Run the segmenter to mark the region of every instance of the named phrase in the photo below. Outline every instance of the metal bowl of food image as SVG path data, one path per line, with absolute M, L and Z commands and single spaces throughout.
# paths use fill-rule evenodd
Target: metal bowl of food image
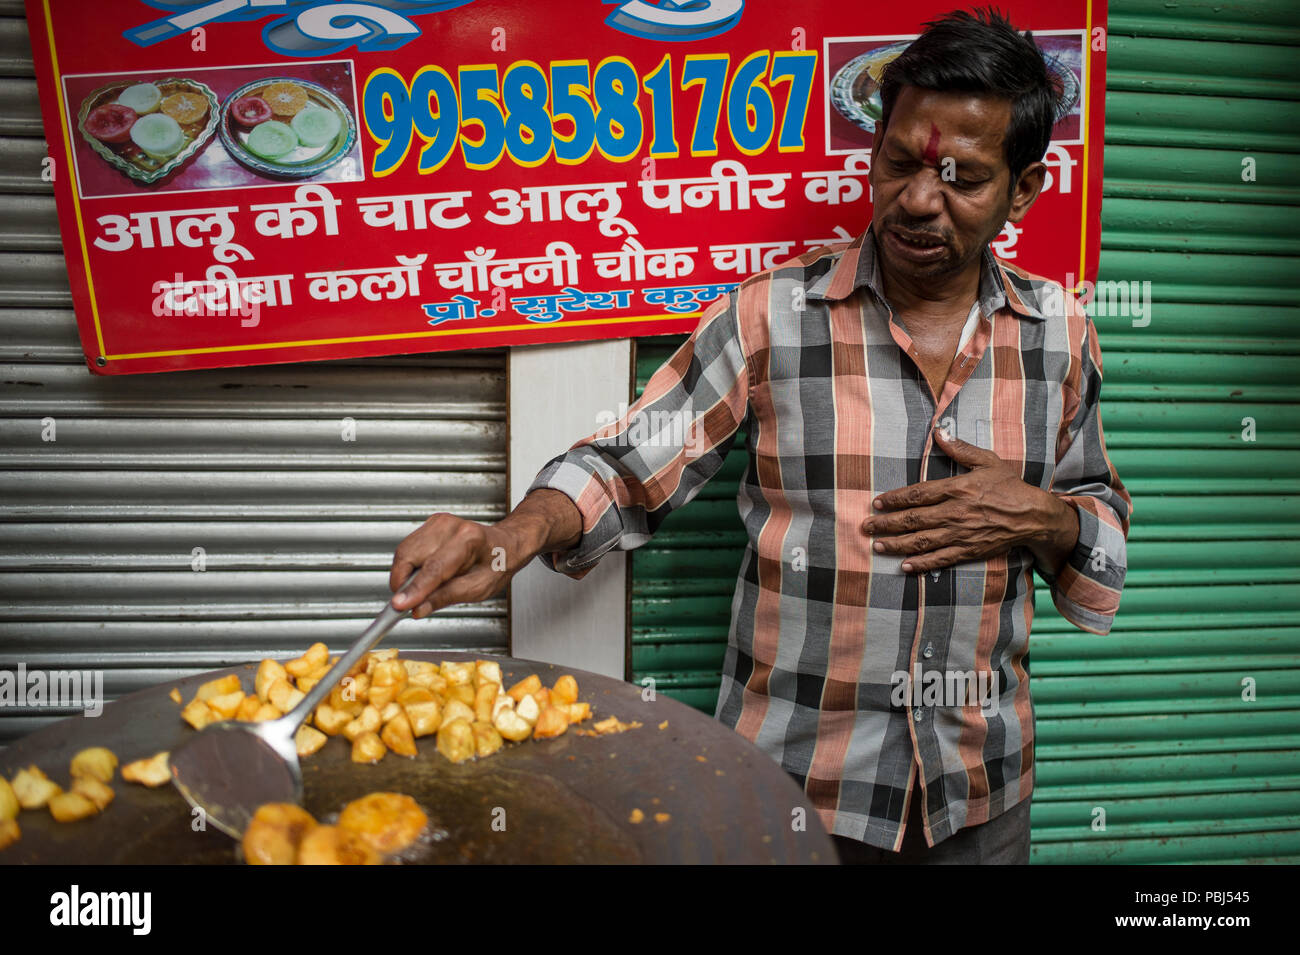
M 267 177 L 295 179 L 312 177 L 328 169 L 349 154 L 357 139 L 356 122 L 351 112 L 336 95 L 320 85 L 296 78 L 267 77 L 246 84 L 237 89 L 221 104 L 218 131 L 222 143 L 233 158 L 252 171 Z
M 835 108 L 843 117 L 869 133 L 874 133 L 876 124 L 882 117 L 882 109 L 880 85 L 885 68 L 908 47 L 910 40 L 890 44 L 864 53 L 848 61 L 837 71 L 830 84 L 830 99 Z M 1053 86 L 1057 99 L 1054 122 L 1058 122 L 1072 110 L 1079 101 L 1081 90 L 1079 80 L 1071 69 L 1055 57 L 1049 55 L 1046 59 L 1047 65 L 1053 76 Z
M 185 78 L 169 78 L 146 82 L 120 81 L 97 89 L 83 100 L 78 115 L 78 128 L 89 146 L 109 164 L 131 178 L 143 183 L 154 183 L 164 178 L 200 151 L 217 129 L 220 109 L 214 92 L 204 84 Z

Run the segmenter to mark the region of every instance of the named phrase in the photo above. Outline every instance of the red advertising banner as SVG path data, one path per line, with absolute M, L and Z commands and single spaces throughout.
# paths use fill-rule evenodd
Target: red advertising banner
M 779 5 L 729 0 L 330 2 L 283 0 L 28 0 L 28 16 L 61 227 L 81 340 L 92 372 L 118 374 L 687 332 L 704 307 L 755 272 L 823 244 L 857 236 L 870 222 L 870 140 L 880 113 L 880 71 L 950 0 L 894 5 L 828 0 Z M 1094 278 L 1099 245 L 1103 128 L 1105 0 L 1008 0 L 1001 6 L 1045 50 L 1062 94 L 1043 194 L 1023 223 L 1006 227 L 993 249 L 1019 266 L 1070 285 Z

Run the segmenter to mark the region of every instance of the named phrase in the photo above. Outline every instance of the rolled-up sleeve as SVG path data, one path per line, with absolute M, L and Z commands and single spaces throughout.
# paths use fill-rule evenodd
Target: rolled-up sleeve
M 1118 609 L 1127 568 L 1126 542 L 1133 503 L 1109 458 L 1104 442 L 1100 411 L 1102 360 L 1095 327 L 1085 316 L 1085 333 L 1081 348 L 1077 397 L 1064 442 L 1058 446 L 1058 459 L 1051 490 L 1076 509 L 1079 521 L 1078 544 L 1055 575 L 1040 560 L 1035 567 L 1050 587 L 1053 601 L 1059 612 L 1074 625 L 1091 633 L 1108 634 Z
M 631 550 L 647 542 L 670 512 L 692 500 L 721 467 L 747 412 L 750 376 L 748 357 L 740 337 L 734 294 L 709 306 L 692 335 L 650 379 L 642 395 L 623 415 L 547 463 L 527 491 L 546 488 L 562 492 L 574 502 L 582 517 L 583 531 L 579 543 L 571 551 L 541 555 L 540 559 L 554 570 L 579 579 L 592 569 L 602 556 L 614 549 Z

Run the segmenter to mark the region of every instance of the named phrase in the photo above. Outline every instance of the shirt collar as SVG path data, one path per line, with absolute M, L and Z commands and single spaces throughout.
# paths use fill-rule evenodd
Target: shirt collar
M 874 235 L 870 225 L 848 245 L 832 268 L 808 287 L 807 297 L 833 301 L 843 300 L 863 287 L 869 288 L 881 302 L 885 302 Z M 1027 301 L 1016 289 L 1008 272 L 994 256 L 990 247 L 983 250 L 978 297 L 981 311 L 988 316 L 1005 307 L 1023 317 L 1042 321 L 1047 318 L 1031 299 Z

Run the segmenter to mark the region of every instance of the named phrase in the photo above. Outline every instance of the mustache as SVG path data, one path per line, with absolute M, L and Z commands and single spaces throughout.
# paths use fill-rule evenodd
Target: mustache
M 882 220 L 882 225 L 886 228 L 893 228 L 920 237 L 929 238 L 947 244 L 951 244 L 951 236 L 946 230 L 937 230 L 932 227 L 924 220 L 916 220 L 906 216 L 892 216 Z

